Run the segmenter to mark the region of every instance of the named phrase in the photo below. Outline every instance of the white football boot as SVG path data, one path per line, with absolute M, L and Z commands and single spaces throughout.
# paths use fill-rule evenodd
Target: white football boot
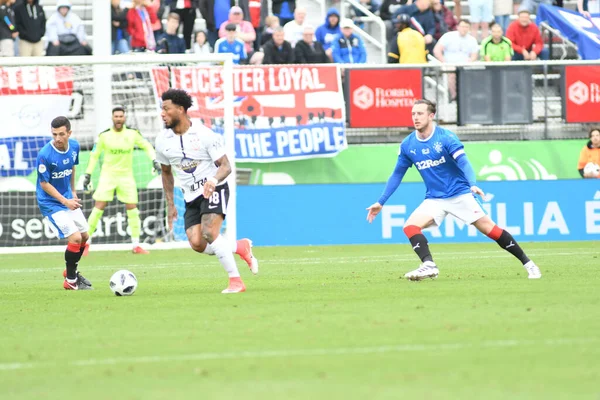
M 539 268 L 533 261 L 529 261 L 528 263 L 524 264 L 524 267 L 528 273 L 528 279 L 540 279 L 542 276 L 541 272 Z
M 418 269 L 409 272 L 404 275 L 405 278 L 409 280 L 418 281 L 428 278 L 434 279 L 439 275 L 439 271 L 436 265 L 433 261 L 426 261 L 420 265 Z

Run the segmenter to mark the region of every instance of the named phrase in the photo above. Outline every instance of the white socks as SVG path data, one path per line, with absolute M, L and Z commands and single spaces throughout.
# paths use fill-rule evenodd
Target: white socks
M 203 253 L 209 255 L 215 255 L 215 251 L 213 247 L 210 243 L 207 243 L 207 244 Z M 237 242 L 234 242 L 230 244 L 232 244 L 231 251 L 234 255 L 237 251 Z M 230 242 L 226 240 L 227 243 L 231 243 Z M 222 235 L 218 236 L 221 237 Z
M 226 238 L 221 235 L 219 235 L 212 243 L 208 245 L 203 253 L 210 254 L 206 252 L 212 250 L 219 260 L 225 270 L 228 274 L 230 278 L 236 277 L 240 277 L 240 275 L 232 251 L 231 245 Z

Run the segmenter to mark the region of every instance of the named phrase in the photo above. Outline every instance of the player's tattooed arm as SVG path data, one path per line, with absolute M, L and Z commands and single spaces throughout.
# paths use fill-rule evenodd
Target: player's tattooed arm
M 161 164 L 162 176 L 162 181 L 166 199 L 169 206 L 174 205 L 174 178 L 172 173 L 172 169 L 170 165 Z
M 174 179 L 170 165 L 162 165 L 161 163 L 162 175 L 161 173 L 162 178 L 163 188 L 165 195 L 167 203 L 167 219 L 169 230 L 173 230 L 173 223 L 177 218 L 177 210 L 174 204 Z
M 215 163 L 218 167 L 218 169 L 215 175 L 215 177 L 219 183 L 220 182 L 223 181 L 232 171 L 231 165 L 228 159 L 227 155 L 223 155 L 223 156 L 216 160 Z

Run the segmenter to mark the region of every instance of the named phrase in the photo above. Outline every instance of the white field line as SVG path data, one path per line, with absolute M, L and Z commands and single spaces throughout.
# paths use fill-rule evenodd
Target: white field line
M 514 348 L 530 346 L 553 346 L 595 343 L 599 338 L 564 338 L 562 339 L 530 340 L 513 339 L 477 342 L 471 343 L 419 344 L 390 345 L 367 347 L 323 348 L 287 350 L 265 350 L 253 351 L 243 350 L 235 352 L 211 352 L 176 355 L 157 355 L 134 357 L 106 358 L 96 358 L 67 361 L 63 363 L 59 362 L 21 362 L 0 363 L 0 371 L 9 371 L 41 368 L 101 366 L 195 361 L 217 360 L 275 358 L 281 358 L 315 356 L 330 356 L 416 352 L 457 351 L 455 350 L 478 349 Z
M 259 259 L 261 265 L 270 264 L 301 265 L 338 264 L 359 264 L 388 262 L 417 262 L 416 255 L 404 254 L 406 255 L 385 255 L 353 256 L 331 257 L 318 257 L 283 259 L 284 258 L 265 260 Z M 512 258 L 513 256 L 499 249 L 492 251 L 468 252 L 441 252 L 435 255 L 436 260 L 454 259 L 458 256 L 462 259 L 487 259 Z M 169 269 L 174 267 L 191 266 L 196 266 L 200 267 L 206 264 L 203 258 L 196 262 L 162 263 L 158 265 L 148 264 L 128 264 L 127 268 L 131 269 L 138 268 L 147 270 L 156 269 Z M 566 257 L 577 255 L 598 255 L 597 251 L 573 251 L 553 252 L 545 251 L 541 253 L 527 253 L 531 258 L 539 258 Z M 47 270 L 56 270 L 56 266 L 43 266 L 32 268 L 22 268 L 12 269 L 0 267 L 0 274 L 27 273 L 36 273 Z M 97 271 L 113 269 L 116 267 L 123 267 L 123 265 L 118 263 L 99 266 L 85 266 L 85 271 Z

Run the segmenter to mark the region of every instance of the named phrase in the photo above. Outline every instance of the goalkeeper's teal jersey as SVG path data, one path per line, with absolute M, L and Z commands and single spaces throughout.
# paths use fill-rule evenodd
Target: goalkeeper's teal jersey
M 104 157 L 101 173 L 103 176 L 108 174 L 117 176 L 133 173 L 133 151 L 135 147 L 138 147 L 146 152 L 151 161 L 155 159 L 155 152 L 151 144 L 145 140 L 139 131 L 135 129 L 128 128 L 124 125 L 122 130 L 119 133 L 112 128 L 100 133 L 95 144 L 90 156 L 89 162 L 85 173 L 92 174 L 99 158 L 102 153 Z

